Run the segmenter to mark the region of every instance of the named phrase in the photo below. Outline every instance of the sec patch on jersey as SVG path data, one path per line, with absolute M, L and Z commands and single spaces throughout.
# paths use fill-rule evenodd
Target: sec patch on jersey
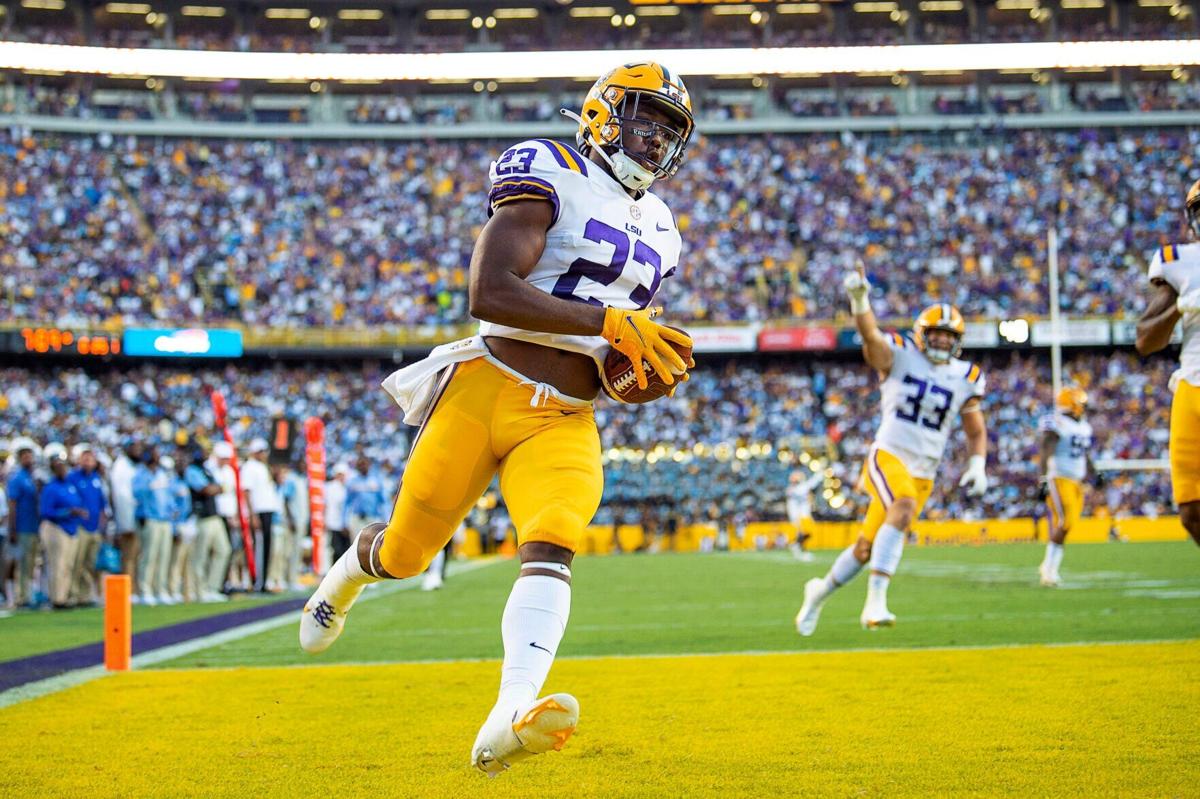
M 648 362 L 643 359 L 643 365 L 647 378 L 647 386 L 644 390 L 638 387 L 632 359 L 615 349 L 610 349 L 601 370 L 601 381 L 604 392 L 611 398 L 623 403 L 634 404 L 647 403 L 665 396 L 679 383 L 678 378 L 673 385 L 668 385 Z M 690 346 L 669 342 L 685 363 L 690 362 L 693 350 Z M 685 333 L 687 332 L 673 326 L 672 329 Z

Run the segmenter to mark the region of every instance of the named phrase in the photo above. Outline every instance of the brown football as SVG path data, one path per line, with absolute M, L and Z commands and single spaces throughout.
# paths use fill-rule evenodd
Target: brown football
M 639 389 L 632 362 L 626 355 L 615 349 L 609 349 L 601 374 L 603 389 L 608 396 L 621 402 L 633 404 L 645 403 L 664 397 L 673 387 L 665 383 L 648 362 L 643 361 L 648 383 L 646 389 Z M 686 364 L 692 356 L 692 347 L 670 343 Z M 671 329 L 687 333 L 679 328 L 672 327 Z

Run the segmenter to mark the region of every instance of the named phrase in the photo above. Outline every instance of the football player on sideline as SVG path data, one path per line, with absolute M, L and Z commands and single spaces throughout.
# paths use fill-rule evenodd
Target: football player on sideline
M 1200 244 L 1193 242 L 1168 245 L 1154 253 L 1148 272 L 1151 288 L 1146 309 L 1137 325 L 1136 348 L 1140 354 L 1147 355 L 1166 348 L 1176 325 L 1182 320 L 1181 366 L 1173 375 L 1169 385 L 1174 394 L 1171 415 L 1169 452 L 1174 499 L 1179 509 L 1181 522 L 1196 543 L 1200 545 Z M 1193 239 L 1200 239 L 1200 180 L 1190 187 L 1186 196 L 1185 214 Z
M 1039 427 L 1042 432 L 1039 453 L 1039 499 L 1047 502 L 1049 508 L 1047 549 L 1039 570 L 1040 581 L 1043 586 L 1056 587 L 1060 584 L 1059 567 L 1062 561 L 1065 538 L 1079 520 L 1083 507 L 1083 481 L 1090 470 L 1097 488 L 1103 487 L 1103 477 L 1096 469 L 1090 455 L 1093 438 L 1092 426 L 1083 418 L 1088 399 L 1085 391 L 1077 386 L 1068 386 L 1061 389 L 1056 398 L 1056 410 L 1040 419 Z
M 825 480 L 824 470 L 819 470 L 806 478 L 801 470 L 791 472 L 785 493 L 785 503 L 788 520 L 795 530 L 795 536 L 790 548 L 795 558 L 803 562 L 812 562 L 814 558 L 811 552 L 807 551 L 806 542 L 811 536 L 811 526 L 813 522 L 812 509 L 812 491 Z
M 959 311 L 947 304 L 932 305 L 921 312 L 913 327 L 912 342 L 896 333 L 884 334 L 879 328 L 869 303 L 870 286 L 861 265 L 844 280 L 867 363 L 881 374 L 882 419 L 864 466 L 859 485 L 872 497 L 858 540 L 838 556 L 826 577 L 808 580 L 796 622 L 798 633 L 807 637 L 815 631 L 822 605 L 835 589 L 847 583 L 869 562 L 870 572 L 867 598 L 859 621 L 867 630 L 894 625 L 896 618 L 887 607 L 887 587 L 899 564 L 907 534 L 928 499 L 955 417 L 960 416 L 968 440 L 969 464 L 959 483 L 971 497 L 984 495 L 989 483 L 985 472 L 987 437 L 981 403 L 986 380 L 978 366 L 958 358 L 966 325 Z
M 561 748 L 577 727 L 579 707 L 574 697 L 560 692 L 538 699 L 567 625 L 571 598 L 571 566 L 574 552 L 602 497 L 601 446 L 591 403 L 601 387 L 599 368 L 611 346 L 631 358 L 640 388 L 647 387 L 646 360 L 666 384 L 686 379 L 688 367 L 671 344 L 691 345 L 690 337 L 654 321 L 661 309 L 650 306 L 662 280 L 676 271 L 682 237 L 665 202 L 648 190 L 656 180 L 673 176 L 684 158 L 694 127 L 689 94 L 680 78 L 654 62 L 621 66 L 599 79 L 586 96 L 578 120 L 577 149 L 548 139 L 526 140 L 504 151 L 490 168 L 489 218 L 476 243 L 470 267 L 469 310 L 481 322 L 478 336 L 436 348 L 428 358 L 390 375 L 383 385 L 405 410 L 405 422 L 420 425 L 389 522 L 364 526 L 349 551 L 331 569 L 302 612 L 300 639 L 303 649 L 318 653 L 334 643 L 365 584 L 421 574 L 496 476 L 518 536 L 521 567 L 500 621 L 504 653 L 498 698 L 479 731 L 471 753 L 471 764 L 492 777 L 531 755 Z

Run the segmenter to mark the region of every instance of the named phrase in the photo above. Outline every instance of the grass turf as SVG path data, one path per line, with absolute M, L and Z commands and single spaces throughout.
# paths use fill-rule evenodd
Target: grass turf
M 563 752 L 544 755 L 490 782 L 467 767 L 470 744 L 492 698 L 498 664 L 478 662 L 137 672 L 119 675 L 0 711 L 0 725 L 17 745 L 0 749 L 0 795 L 28 797 L 280 797 L 381 796 L 429 799 L 567 794 L 582 799 L 832 796 L 1192 796 L 1200 776 L 1193 748 L 1200 685 L 1184 678 L 1200 667 L 1200 644 L 1188 643 L 914 651 L 567 660 L 556 665 L 547 690 L 571 690 L 582 699 L 581 728 Z
M 79 608 L 62 611 L 19 611 L 10 616 L 0 618 L 0 663 L 39 654 L 98 642 L 103 639 L 103 608 Z M 133 629 L 135 633 L 275 601 L 278 597 L 237 596 L 233 601 L 223 603 L 164 606 L 134 606 L 132 614 Z
M 1068 545 L 1063 568 L 1065 586 L 1057 590 L 1038 588 L 1036 569 L 1044 549 L 1037 545 L 994 545 L 985 547 L 909 548 L 891 591 L 891 608 L 900 618 L 896 629 L 867 634 L 857 623 L 865 592 L 864 576 L 834 595 L 827 604 L 816 636 L 804 640 L 795 633 L 792 620 L 801 602 L 804 581 L 825 572 L 835 553 L 823 551 L 815 564 L 799 564 L 786 553 L 701 554 L 580 558 L 575 564 L 572 617 L 559 655 L 571 656 L 813 650 L 1173 639 L 1194 638 L 1200 631 L 1200 552 L 1190 543 Z M 294 624 L 170 661 L 165 666 L 274 665 L 501 657 L 499 618 L 518 566 L 508 561 L 453 578 L 437 593 L 402 592 L 356 607 L 338 644 L 317 658 L 299 651 Z

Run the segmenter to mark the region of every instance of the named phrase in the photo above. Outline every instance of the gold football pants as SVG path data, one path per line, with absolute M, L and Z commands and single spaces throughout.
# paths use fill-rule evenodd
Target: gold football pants
M 1172 403 L 1169 451 L 1174 499 L 1177 505 L 1200 500 L 1200 388 L 1180 379 Z
M 1055 477 L 1048 482 L 1047 504 L 1053 524 L 1065 534 L 1071 531 L 1076 525 L 1081 517 L 1083 508 L 1083 486 L 1081 482 L 1067 478 Z
M 871 499 L 860 533 L 871 542 L 886 519 L 887 511 L 895 500 L 902 498 L 912 499 L 917 504 L 912 518 L 914 522 L 918 519 L 933 489 L 933 480 L 914 478 L 905 465 L 898 457 L 874 445 L 868 452 L 860 480 L 860 487 L 866 490 Z
M 598 508 L 603 488 L 600 443 L 591 403 L 549 395 L 536 384 L 481 358 L 455 365 L 415 441 L 380 551 L 380 563 L 391 576 L 399 578 L 420 574 L 448 540 L 498 472 L 500 488 L 517 533 L 518 543 L 547 542 L 575 551 L 585 529 Z

